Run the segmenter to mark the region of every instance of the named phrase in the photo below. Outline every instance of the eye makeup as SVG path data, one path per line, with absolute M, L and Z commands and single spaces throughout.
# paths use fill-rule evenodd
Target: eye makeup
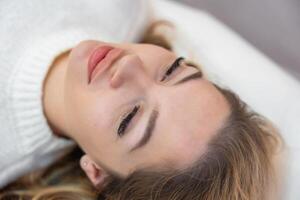
M 160 81 L 164 81 L 166 78 L 172 74 L 172 72 L 180 66 L 180 61 L 185 59 L 182 57 L 178 57 L 170 67 L 168 68 L 163 77 Z
M 122 120 L 118 128 L 118 132 L 117 130 L 119 136 L 122 137 L 124 134 L 128 125 L 132 119 L 136 114 L 140 107 L 141 106 L 135 106 L 131 112 Z
M 136 115 L 140 108 L 140 105 L 136 106 L 134 106 L 134 107 L 129 114 L 126 115 L 121 121 L 117 130 L 119 137 L 121 137 L 126 133 L 126 129 L 131 121 Z M 166 71 L 164 74 L 163 78 L 160 80 L 163 81 L 175 71 L 178 67 L 182 66 L 180 62 L 186 59 L 183 57 L 178 57 L 173 63 Z M 185 62 L 185 63 L 187 66 L 195 68 L 199 70 L 200 71 L 196 73 L 191 75 L 190 77 L 187 77 L 177 84 L 188 81 L 190 79 L 201 78 L 202 76 L 201 70 L 194 64 L 190 62 Z

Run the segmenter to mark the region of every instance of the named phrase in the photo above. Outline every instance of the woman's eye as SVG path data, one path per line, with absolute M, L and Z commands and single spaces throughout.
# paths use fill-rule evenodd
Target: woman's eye
M 126 129 L 132 119 L 136 114 L 140 107 L 141 106 L 135 106 L 133 110 L 122 120 L 118 128 L 118 134 L 120 137 L 124 135 Z
M 180 62 L 182 60 L 184 60 L 184 57 L 180 57 L 178 58 L 177 58 L 173 64 L 172 63 L 171 67 L 168 68 L 163 77 L 161 80 L 162 81 L 163 81 L 175 71 L 175 69 L 177 69 L 180 65 L 181 67 Z

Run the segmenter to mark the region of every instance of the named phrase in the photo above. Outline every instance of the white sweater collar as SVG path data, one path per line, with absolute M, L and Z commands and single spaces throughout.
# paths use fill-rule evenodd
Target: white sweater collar
M 39 149 L 38 148 L 44 147 L 39 152 L 42 154 L 62 148 L 69 144 L 74 144 L 71 141 L 55 136 L 50 128 L 44 113 L 42 104 L 43 92 L 43 83 L 50 66 L 56 57 L 60 54 L 76 46 L 80 41 L 90 39 L 97 39 L 97 36 L 78 31 L 66 31 L 62 32 L 56 32 L 46 37 L 38 38 L 23 53 L 16 64 L 19 65 L 13 75 L 10 81 L 11 89 L 11 100 L 10 104 L 12 113 L 12 119 L 16 129 L 15 131 L 18 132 L 22 142 L 23 149 L 29 151 L 23 153 L 30 153 Z M 110 41 L 112 39 L 109 36 L 101 35 L 102 40 Z

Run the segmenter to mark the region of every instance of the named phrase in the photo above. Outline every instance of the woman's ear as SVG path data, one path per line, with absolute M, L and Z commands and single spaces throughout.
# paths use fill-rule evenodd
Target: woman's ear
M 85 154 L 85 155 L 82 156 L 80 160 L 80 165 L 83 170 L 86 174 L 89 179 L 94 186 L 96 188 L 100 190 L 105 187 L 107 178 L 109 177 L 109 174 L 93 161 L 89 156 Z

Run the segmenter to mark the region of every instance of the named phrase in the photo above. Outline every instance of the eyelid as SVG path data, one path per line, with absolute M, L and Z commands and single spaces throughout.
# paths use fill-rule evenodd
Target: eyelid
M 177 72 L 179 68 L 182 68 L 182 63 L 184 63 L 185 58 L 183 57 L 177 57 L 173 62 L 173 63 L 167 66 L 168 67 L 163 67 L 162 73 L 160 73 L 159 82 L 162 82 L 167 78 Z M 168 75 L 167 74 L 167 73 L 170 69 L 172 72 Z M 176 62 L 179 64 L 177 66 L 174 62 Z M 172 70 L 171 69 L 174 67 L 176 68 Z M 176 65 L 173 65 L 174 64 Z
M 170 73 L 167 75 L 169 75 L 179 67 L 180 67 L 185 58 L 183 57 L 178 57 L 170 67 L 168 68 L 167 69 L 166 73 Z
M 184 57 L 178 57 L 176 60 L 180 58 L 182 58 L 183 59 L 179 60 L 179 64 L 177 68 L 176 66 L 176 70 L 175 68 L 172 73 L 165 78 L 169 78 L 171 76 L 176 76 L 176 75 L 181 73 L 185 68 L 190 67 L 194 68 L 198 71 L 200 70 L 201 72 L 201 67 L 200 69 L 199 65 L 192 61 Z M 172 68 L 172 66 L 168 66 L 166 70 L 164 67 L 163 72 L 163 73 L 160 78 L 160 82 L 162 82 L 161 80 L 166 76 L 166 72 L 170 69 Z
M 117 131 L 118 136 L 121 137 L 122 137 L 127 133 L 131 126 L 132 122 L 135 118 L 139 112 L 140 108 L 140 106 L 139 105 L 135 105 L 133 108 L 124 114 L 122 116 L 118 124 Z M 119 129 L 120 129 L 122 124 L 123 124 L 125 120 L 129 120 L 125 126 L 126 126 L 122 133 L 119 133 Z M 129 116 L 133 114 L 133 116 L 129 117 Z
M 116 134 L 117 136 L 117 138 L 121 138 L 126 135 L 127 132 L 130 131 L 133 124 L 137 122 L 134 122 L 139 118 L 142 113 L 144 109 L 144 100 L 138 99 L 140 100 L 135 100 L 130 103 L 130 105 L 125 108 L 122 113 L 115 122 L 115 127 L 114 134 Z M 139 107 L 137 111 L 131 120 L 122 136 L 119 136 L 118 133 L 118 131 L 119 127 L 124 119 L 132 112 L 135 107 Z

